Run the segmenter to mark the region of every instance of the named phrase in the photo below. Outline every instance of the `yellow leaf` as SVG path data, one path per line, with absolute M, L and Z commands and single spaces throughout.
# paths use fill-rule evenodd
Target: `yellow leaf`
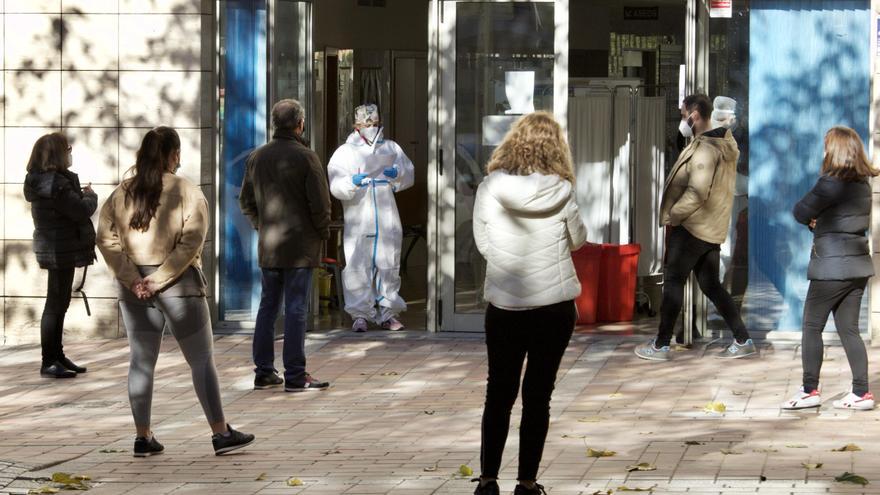
M 385 372 L 380 374 L 380 376 L 398 376 L 399 374 L 398 372 L 394 371 L 388 371 L 390 372 Z
M 842 475 L 835 477 L 835 481 L 841 482 L 845 482 L 862 485 L 863 486 L 869 484 L 868 480 L 861 476 L 857 475 L 854 473 L 845 472 Z
M 812 470 L 821 468 L 824 465 L 821 463 L 802 463 L 802 465 L 805 469 Z
M 634 488 L 630 488 L 624 485 L 618 487 L 617 490 L 620 492 L 628 492 L 626 491 L 635 492 L 652 492 L 657 485 L 655 484 L 650 487 L 646 488 L 640 488 L 638 487 Z
M 627 466 L 626 469 L 628 472 L 639 471 L 653 471 L 657 469 L 655 465 L 646 462 Z
M 739 455 L 743 453 L 729 449 L 722 449 L 721 452 L 722 454 L 729 455 Z
M 463 476 L 468 477 L 473 475 L 473 470 L 468 465 L 462 464 L 459 469 L 459 473 Z
M 623 394 L 618 392 L 616 392 L 609 395 L 609 398 L 618 398 L 623 396 Z
M 60 489 L 47 486 L 43 486 L 36 489 L 32 489 L 28 491 L 28 495 L 37 495 L 52 494 L 59 493 Z
M 301 486 L 304 484 L 303 483 L 300 479 L 296 478 L 291 478 L 287 480 L 287 485 L 290 486 Z
M 854 444 L 851 443 L 837 449 L 832 449 L 832 451 L 837 452 L 848 452 L 861 451 L 862 449 L 858 446 Z
M 764 448 L 762 449 L 753 449 L 753 452 L 758 453 L 775 453 L 779 451 L 776 449 L 768 448 Z
M 721 402 L 710 402 L 705 405 L 703 410 L 708 413 L 724 413 L 726 410 L 726 405 Z
M 564 434 L 560 437 L 563 438 L 571 438 L 580 439 L 584 439 L 587 437 L 584 435 L 574 435 Z
M 587 452 L 587 457 L 592 457 L 597 458 L 614 456 L 616 453 L 615 451 L 601 450 L 596 450 L 588 447 Z
M 255 479 L 255 481 L 264 481 L 266 478 L 267 473 L 263 472 L 262 471 Z

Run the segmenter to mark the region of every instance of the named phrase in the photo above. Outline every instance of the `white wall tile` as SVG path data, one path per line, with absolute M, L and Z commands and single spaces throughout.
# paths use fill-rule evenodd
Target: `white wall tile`
M 94 13 L 118 13 L 119 9 L 119 4 L 118 0 L 62 0 L 62 11 L 65 13 L 81 13 L 85 14 Z
M 115 71 L 62 71 L 62 117 L 64 126 L 80 126 L 117 127 L 119 123 L 119 73 Z
M 120 76 L 120 125 L 127 127 L 152 127 L 160 125 L 169 125 L 175 127 L 200 127 L 200 103 L 199 96 L 202 74 L 198 72 L 122 72 Z
M 114 298 L 101 298 L 89 296 L 89 304 L 92 314 L 88 316 L 81 298 L 75 293 L 65 318 L 64 342 L 68 342 L 106 338 L 119 338 L 117 300 Z M 7 297 L 5 301 L 5 339 L 7 345 L 18 345 L 40 342 L 40 321 L 45 298 L 29 298 Z M 75 361 L 88 362 L 84 357 L 71 356 Z
M 119 16 L 111 14 L 91 14 L 78 16 L 64 15 L 64 21 L 67 28 L 67 32 L 62 49 L 63 68 L 67 69 L 88 70 L 113 70 L 118 69 L 119 49 Z
M 7 242 L 16 241 L 32 241 L 34 226 L 31 213 L 31 204 L 24 199 L 23 184 L 4 184 L 4 238 Z M 7 259 L 10 263 L 6 267 L 6 272 L 11 274 L 11 262 L 23 260 L 36 264 L 36 260 L 32 255 L 17 259 Z M 18 251 L 12 250 L 13 255 Z
M 205 8 L 210 9 L 211 5 L 203 0 L 119 0 L 119 11 L 122 13 L 189 13 L 211 13 L 211 10 L 205 12 Z
M 53 127 L 60 126 L 61 116 L 61 71 L 5 71 L 6 112 L 5 117 L 5 126 L 36 126 Z
M 119 128 L 66 128 L 64 131 L 71 143 L 72 149 L 72 166 L 71 170 L 78 174 L 83 185 L 90 183 L 94 185 L 112 185 L 118 183 L 119 157 Z
M 61 11 L 61 0 L 4 0 L 4 4 L 5 12 L 10 13 L 57 13 Z
M 8 14 L 3 15 L 4 21 L 4 37 L 8 42 L 4 43 L 4 61 L 6 69 L 58 69 L 60 65 L 60 15 L 34 14 Z
M 133 14 L 135 15 L 119 15 L 119 28 L 124 37 L 125 43 L 120 43 L 120 68 L 126 70 L 201 70 L 201 50 L 202 40 L 200 35 L 202 27 L 202 15 Z
M 29 127 L 22 128 L 8 127 L 4 129 L 5 138 L 4 155 L 4 181 L 8 183 L 14 183 L 19 184 L 23 183 L 26 175 L 26 167 L 34 144 L 39 137 L 46 134 L 60 130 L 59 128 L 51 128 Z

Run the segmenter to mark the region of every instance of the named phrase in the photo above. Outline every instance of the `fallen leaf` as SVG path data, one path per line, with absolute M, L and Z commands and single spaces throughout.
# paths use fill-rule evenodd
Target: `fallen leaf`
M 857 475 L 853 473 L 846 472 L 841 475 L 836 477 L 835 476 L 835 481 L 862 485 L 863 486 L 869 484 L 868 480 L 861 476 Z
M 618 398 L 623 396 L 623 394 L 618 392 L 616 392 L 609 395 L 609 398 Z
M 746 395 L 746 393 L 741 391 L 735 391 L 735 390 L 730 393 L 735 396 L 739 396 Z
M 742 453 L 743 452 L 736 451 L 729 449 L 721 449 L 721 453 L 725 455 L 741 455 Z
M 601 450 L 596 450 L 588 447 L 587 452 L 587 457 L 593 457 L 597 458 L 604 457 L 610 457 L 615 455 L 616 453 L 615 451 Z
M 724 413 L 726 410 L 726 405 L 721 402 L 709 402 L 703 408 L 704 412 L 711 413 Z
M 462 464 L 459 468 L 459 472 L 462 476 L 467 477 L 473 476 L 473 469 L 468 466 L 469 465 Z
M 854 444 L 850 443 L 840 448 L 834 449 L 831 450 L 834 452 L 848 452 L 861 451 L 862 449 L 858 446 Z
M 322 452 L 322 455 L 325 456 L 336 454 L 341 454 L 341 451 L 339 450 L 329 450 Z
M 123 449 L 119 449 L 105 448 L 107 449 L 103 449 L 99 450 L 99 453 L 123 453 L 127 451 Z
M 564 434 L 560 437 L 564 438 L 568 438 L 583 439 L 587 437 L 584 435 L 574 435 Z
M 390 372 L 385 372 L 380 374 L 380 376 L 398 376 L 399 374 L 398 372 L 394 371 L 388 371 Z
M 640 487 L 631 488 L 624 485 L 618 487 L 616 491 L 623 492 L 651 492 L 658 486 L 655 484 L 650 487 L 646 488 L 638 488 Z
M 578 422 L 589 423 L 596 422 L 600 422 L 602 418 L 598 416 L 591 416 L 589 417 L 583 417 L 578 419 Z
M 804 444 L 786 444 L 786 447 L 789 448 L 808 448 L 808 446 Z
M 705 443 L 703 442 L 692 440 L 690 440 L 685 442 L 686 445 L 705 445 Z
M 643 462 L 645 463 L 641 463 L 627 466 L 626 469 L 628 472 L 639 471 L 653 471 L 657 469 L 655 465 L 649 463 Z
M 434 415 L 435 413 L 435 411 L 433 410 L 427 410 L 423 412 L 425 413 L 423 414 L 430 415 Z
M 437 471 L 438 467 L 438 463 L 436 463 L 432 466 L 426 467 L 422 470 L 425 472 L 433 472 Z
M 303 482 L 298 478 L 291 478 L 287 480 L 287 485 L 290 486 L 302 486 Z
M 758 453 L 776 453 L 779 451 L 776 449 L 768 448 L 765 448 L 761 449 L 753 449 L 753 452 Z
M 35 489 L 31 489 L 26 493 L 29 495 L 37 495 L 52 494 L 59 493 L 60 490 L 57 488 L 47 486 L 43 486 Z
M 266 478 L 267 473 L 265 472 L 261 472 L 255 479 L 255 481 L 264 481 Z
M 83 475 L 78 475 L 61 472 L 52 473 L 51 481 L 63 486 L 60 487 L 66 490 L 87 490 L 91 488 L 87 482 L 91 479 L 89 476 Z
M 603 491 L 599 490 L 599 491 L 594 492 L 590 495 L 612 495 L 613 491 L 614 490 Z
M 824 463 L 802 463 L 802 465 L 805 469 L 810 470 L 818 469 L 822 467 Z

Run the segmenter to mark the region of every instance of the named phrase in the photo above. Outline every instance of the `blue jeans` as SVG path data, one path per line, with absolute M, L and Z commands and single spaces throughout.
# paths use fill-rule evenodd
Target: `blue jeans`
M 276 373 L 274 366 L 274 323 L 277 317 L 280 303 L 283 294 L 285 309 L 283 356 L 285 382 L 292 385 L 302 385 L 305 380 L 305 372 L 306 360 L 304 343 L 306 328 L 306 318 L 313 268 L 288 268 L 284 269 L 262 268 L 262 295 L 257 317 L 253 343 L 253 357 L 256 373 Z

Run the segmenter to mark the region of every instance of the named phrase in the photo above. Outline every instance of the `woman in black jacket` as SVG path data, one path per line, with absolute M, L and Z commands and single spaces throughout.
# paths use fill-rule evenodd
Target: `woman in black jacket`
M 827 132 L 825 138 L 825 152 L 820 177 L 814 187 L 794 207 L 793 214 L 799 223 L 809 226 L 815 236 L 808 268 L 809 288 L 805 302 L 802 337 L 803 388 L 793 397 L 782 405 L 783 409 L 800 409 L 820 406 L 819 378 L 824 350 L 822 335 L 829 314 L 833 313 L 836 328 L 844 348 L 853 376 L 852 391 L 841 399 L 833 402 L 834 408 L 868 410 L 874 408 L 874 399 L 868 388 L 868 367 L 866 350 L 859 331 L 859 318 L 862 297 L 868 280 L 874 273 L 867 237 L 872 203 L 872 192 L 869 179 L 880 174 L 869 162 L 861 140 L 856 132 L 846 127 L 834 127 Z
M 41 376 L 51 378 L 71 378 L 87 370 L 83 367 L 77 366 L 63 354 L 62 335 L 65 315 L 70 303 L 75 268 L 90 265 L 95 261 L 95 230 L 90 218 L 97 208 L 97 196 L 90 186 L 80 187 L 78 176 L 69 170 L 71 163 L 71 148 L 65 136 L 59 133 L 52 133 L 40 137 L 35 144 L 28 164 L 24 188 L 25 199 L 31 204 L 35 228 L 33 236 L 33 249 L 40 267 L 48 270 L 48 290 L 41 322 L 42 365 L 40 371 Z

